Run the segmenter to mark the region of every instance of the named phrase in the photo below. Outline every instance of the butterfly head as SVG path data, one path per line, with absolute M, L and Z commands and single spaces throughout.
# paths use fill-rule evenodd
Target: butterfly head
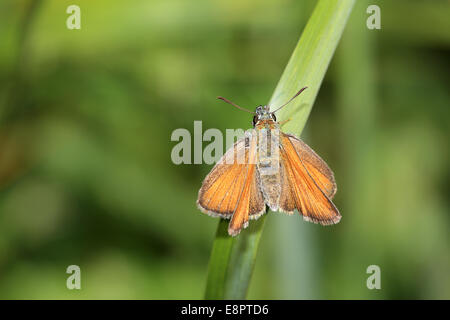
M 275 114 L 270 112 L 269 107 L 270 106 L 263 106 L 261 105 L 256 108 L 254 117 L 253 118 L 253 126 L 255 127 L 258 122 L 263 121 L 271 120 L 276 122 L 276 119 Z

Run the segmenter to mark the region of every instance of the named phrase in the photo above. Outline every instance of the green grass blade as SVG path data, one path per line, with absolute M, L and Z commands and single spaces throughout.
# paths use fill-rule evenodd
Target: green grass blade
M 279 111 L 278 116 L 279 121 L 289 118 L 293 119 L 284 126 L 285 131 L 300 134 L 303 129 L 328 66 L 344 29 L 347 20 L 355 0 L 320 0 L 317 5 L 305 28 L 299 41 L 282 75 L 270 102 L 272 109 L 286 102 L 303 86 L 310 87 L 300 97 L 291 102 L 289 106 Z M 233 238 L 227 235 L 228 220 L 220 220 L 210 259 L 205 297 L 207 299 L 245 299 L 254 266 L 257 251 L 266 215 L 255 221 L 250 221 L 248 228 L 242 231 L 239 236 Z
M 293 119 L 283 126 L 283 130 L 297 134 L 301 133 L 309 115 L 327 69 L 344 29 L 345 25 L 354 3 L 354 0 L 320 0 L 313 12 L 278 84 L 270 102 L 271 109 L 273 110 L 287 101 L 302 87 L 308 86 L 308 89 L 303 92 L 299 97 L 277 113 L 277 119 L 282 120 L 290 118 Z
M 218 226 L 216 237 L 214 242 L 209 266 L 208 277 L 205 296 L 206 299 L 245 299 L 251 274 L 252 274 L 258 246 L 265 219 L 265 214 L 260 219 L 250 222 L 248 228 L 241 232 L 240 236 L 234 237 L 229 236 L 227 231 L 229 220 L 221 219 Z

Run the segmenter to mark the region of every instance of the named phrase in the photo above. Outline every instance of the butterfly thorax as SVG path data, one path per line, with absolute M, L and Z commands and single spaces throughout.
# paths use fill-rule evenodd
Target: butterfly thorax
M 259 120 L 255 125 L 255 129 L 264 129 L 262 128 L 269 129 L 279 129 L 279 126 L 277 122 L 276 122 L 272 119 L 269 119 L 265 120 Z

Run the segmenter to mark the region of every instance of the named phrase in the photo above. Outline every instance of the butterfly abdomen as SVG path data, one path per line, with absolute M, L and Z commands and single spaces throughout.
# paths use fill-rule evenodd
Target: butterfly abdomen
M 265 203 L 269 206 L 271 210 L 276 211 L 278 210 L 278 205 L 281 192 L 280 174 L 279 139 L 279 130 L 275 128 L 274 129 L 266 128 L 257 129 L 258 137 L 258 142 L 257 165 L 261 190 L 264 196 Z

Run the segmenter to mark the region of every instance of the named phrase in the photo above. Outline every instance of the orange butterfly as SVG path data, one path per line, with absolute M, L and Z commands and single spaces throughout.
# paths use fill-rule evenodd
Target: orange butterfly
M 212 216 L 231 219 L 228 229 L 230 235 L 235 236 L 240 233 L 241 229 L 248 227 L 248 219 L 257 219 L 266 212 L 266 205 L 273 211 L 280 211 L 291 215 L 296 208 L 303 216 L 304 220 L 324 225 L 337 224 L 341 218 L 339 211 L 331 201 L 337 189 L 333 173 L 326 163 L 306 144 L 298 138 L 280 131 L 280 123 L 276 121 L 275 113 L 294 99 L 308 87 L 304 87 L 286 103 L 271 113 L 268 106 L 258 106 L 255 112 L 245 109 L 222 97 L 218 98 L 240 109 L 254 114 L 253 121 L 253 127 L 224 154 L 204 180 L 198 196 L 197 205 L 201 211 Z

